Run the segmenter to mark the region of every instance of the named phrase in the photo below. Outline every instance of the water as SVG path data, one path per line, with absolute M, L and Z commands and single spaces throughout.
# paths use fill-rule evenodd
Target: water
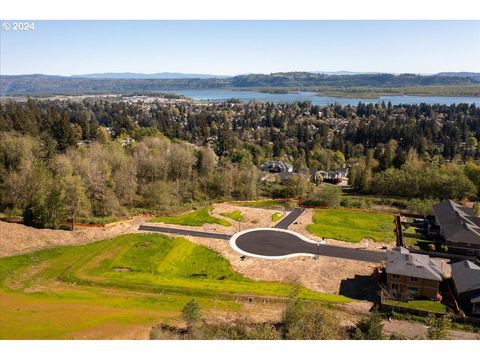
M 464 103 L 480 105 L 480 97 L 461 97 L 439 96 L 383 96 L 379 98 L 366 99 L 356 98 L 347 98 L 323 96 L 316 95 L 316 92 L 304 92 L 281 94 L 264 93 L 253 91 L 238 91 L 218 89 L 209 89 L 205 90 L 177 90 L 161 91 L 165 93 L 172 93 L 186 96 L 195 100 L 205 100 L 218 101 L 235 98 L 246 102 L 252 100 L 277 103 L 287 103 L 310 100 L 315 105 L 341 104 L 342 105 L 356 105 L 360 102 L 367 103 L 381 103 L 383 100 L 386 104 L 390 101 L 392 105 L 405 104 L 418 104 L 422 103 L 431 104 L 442 104 L 449 105 L 455 103 Z

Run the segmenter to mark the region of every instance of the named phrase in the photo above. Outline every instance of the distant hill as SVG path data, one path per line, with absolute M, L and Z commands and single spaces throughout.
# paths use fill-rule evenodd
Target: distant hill
M 241 75 L 224 78 L 125 78 L 70 77 L 43 75 L 38 74 L 26 75 L 0 76 L 0 96 L 16 95 L 91 94 L 117 93 L 121 94 L 142 93 L 159 93 L 164 90 L 191 89 L 273 89 L 309 89 L 315 91 L 328 88 L 344 89 L 355 88 L 396 88 L 422 86 L 468 86 L 475 85 L 480 86 L 480 81 L 468 76 L 430 75 L 402 74 L 398 75 L 390 74 L 381 74 L 329 75 L 325 74 L 304 72 L 286 72 L 282 73 Z
M 176 73 L 169 72 L 153 73 L 149 74 L 143 73 L 138 73 L 125 72 L 121 73 L 97 73 L 76 75 L 72 75 L 71 77 L 78 78 L 84 78 L 107 79 L 199 79 L 222 78 L 228 78 L 229 76 L 220 75 L 202 74 Z
M 476 80 L 476 81 L 480 81 L 480 73 L 472 72 L 442 72 L 437 74 L 435 74 L 439 76 L 458 77 L 467 77 Z

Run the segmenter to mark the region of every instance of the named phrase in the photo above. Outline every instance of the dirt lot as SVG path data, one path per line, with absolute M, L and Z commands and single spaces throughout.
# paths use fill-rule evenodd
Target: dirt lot
M 72 231 L 44 229 L 37 229 L 19 224 L 11 223 L 0 221 L 0 257 L 16 255 L 45 248 L 66 245 L 75 245 L 84 244 L 128 233 L 136 232 L 139 225 L 146 220 L 143 218 L 138 218 L 132 222 L 119 224 L 109 227 L 98 227 L 84 228 Z
M 209 247 L 220 253 L 230 261 L 234 269 L 245 276 L 259 280 L 297 282 L 313 290 L 329 293 L 341 293 L 347 296 L 364 299 L 375 280 L 371 276 L 376 264 L 364 262 L 322 257 L 315 259 L 308 257 L 298 257 L 281 260 L 268 260 L 248 258 L 244 261 L 240 261 L 240 255 L 231 249 L 228 241 L 213 239 L 188 237 L 193 241 Z M 72 231 L 41 229 L 36 229 L 22 225 L 0 222 L 0 256 L 10 256 L 54 246 L 84 244 L 128 233 L 137 232 L 138 226 L 147 219 L 137 219 L 130 223 L 119 224 L 108 228 L 94 227 Z M 271 216 L 278 211 L 255 208 L 242 207 L 225 203 L 215 205 L 212 215 L 220 217 L 219 213 L 240 210 L 245 218 L 240 224 L 241 229 L 261 227 L 270 227 L 274 225 Z M 232 234 L 238 231 L 238 223 L 226 218 L 234 224 L 230 227 L 225 227 L 215 224 L 206 224 L 194 229 L 201 231 L 212 231 L 228 234 Z M 311 210 L 307 210 L 301 217 L 298 225 L 291 225 L 297 228 L 311 220 Z M 161 224 L 164 226 L 192 229 L 193 228 L 176 225 Z
M 232 226 L 227 227 L 217 224 L 204 224 L 201 226 L 187 226 L 175 224 L 158 223 L 154 223 L 151 225 L 201 231 L 232 235 L 240 230 L 263 227 L 271 227 L 275 224 L 272 220 L 272 216 L 274 213 L 281 212 L 285 215 L 288 213 L 284 211 L 274 210 L 238 206 L 227 203 L 214 204 L 214 209 L 209 212 L 212 216 L 220 218 L 225 220 L 232 224 Z M 220 215 L 222 213 L 235 211 L 236 210 L 240 210 L 242 215 L 244 216 L 244 220 L 239 223 L 236 221 L 224 216 Z
M 365 262 L 323 257 L 316 259 L 309 257 L 297 257 L 279 260 L 269 260 L 254 258 L 248 258 L 242 261 L 239 254 L 231 248 L 228 241 L 194 237 L 187 237 L 193 242 L 204 245 L 222 254 L 232 265 L 236 271 L 250 278 L 258 280 L 297 282 L 313 290 L 328 293 L 340 293 L 362 299 L 368 297 L 369 289 L 376 280 L 371 276 L 377 264 Z M 356 287 L 355 284 L 362 284 Z

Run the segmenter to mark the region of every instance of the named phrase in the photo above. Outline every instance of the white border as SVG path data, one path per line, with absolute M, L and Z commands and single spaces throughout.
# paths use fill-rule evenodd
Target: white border
M 316 244 L 320 245 L 320 242 L 313 240 L 309 239 L 303 235 L 287 229 L 271 228 L 261 227 L 263 228 L 256 228 L 244 230 L 236 233 L 230 238 L 229 242 L 232 249 L 241 254 L 246 256 L 263 259 L 273 260 L 286 259 L 294 257 L 306 256 L 315 258 L 316 254 L 306 253 L 295 253 L 286 255 L 278 256 L 272 256 L 260 255 L 247 252 L 239 248 L 236 244 L 236 239 L 242 235 L 250 232 L 261 231 L 271 231 L 282 232 L 290 234 L 296 237 L 305 242 Z
M 123 20 L 127 19 L 160 20 L 195 20 L 199 19 L 216 20 L 243 20 L 248 19 L 263 20 L 267 19 L 286 20 L 356 20 L 360 19 L 371 20 L 443 20 L 447 19 L 464 20 L 479 20 L 478 11 L 473 10 L 477 7 L 474 0 L 457 0 L 453 2 L 449 0 L 404 0 L 400 2 L 390 2 L 383 0 L 341 0 L 337 1 L 287 0 L 244 0 L 240 1 L 210 0 L 185 0 L 167 1 L 137 0 L 133 2 L 128 0 L 110 0 L 106 1 L 90 0 L 76 1 L 54 0 L 17 0 L 15 1 L 3 1 L 1 14 L 2 20 L 79 20 L 92 19 L 101 20 L 110 19 Z

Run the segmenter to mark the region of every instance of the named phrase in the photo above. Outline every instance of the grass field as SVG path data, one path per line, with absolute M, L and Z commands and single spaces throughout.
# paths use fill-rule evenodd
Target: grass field
M 277 213 L 272 214 L 272 220 L 273 222 L 277 222 L 281 219 L 283 218 L 283 213 L 279 212 L 275 212 Z
M 254 207 L 259 208 L 270 209 L 287 210 L 297 206 L 296 202 L 285 200 L 266 199 L 268 200 L 249 201 L 245 202 L 235 202 L 234 204 L 239 206 L 246 207 Z
M 231 212 L 224 212 L 219 214 L 223 216 L 224 216 L 236 221 L 242 221 L 244 220 L 244 216 L 242 214 L 240 210 L 235 210 Z
M 132 234 L 81 246 L 57 247 L 23 255 L 0 259 L 0 339 L 55 339 L 78 338 L 109 338 L 123 331 L 128 333 L 139 326 L 148 327 L 161 321 L 168 322 L 178 320 L 179 310 L 194 297 L 204 310 L 240 311 L 243 304 L 235 302 L 235 296 L 288 296 L 292 287 L 285 283 L 254 281 L 234 272 L 226 259 L 208 248 L 194 244 L 183 238 L 175 238 L 154 234 Z M 300 293 L 301 297 L 329 303 L 347 302 L 351 299 L 339 295 L 323 294 L 303 288 Z
M 231 224 L 226 220 L 214 217 L 209 214 L 209 208 L 204 208 L 197 210 L 180 215 L 176 216 L 168 216 L 156 217 L 150 220 L 150 222 L 161 222 L 169 224 L 173 224 L 189 226 L 201 226 L 205 224 L 218 224 L 224 226 L 231 226 Z
M 391 242 L 395 240 L 394 232 L 393 216 L 387 214 L 372 212 L 337 209 L 322 209 L 314 211 L 313 219 L 313 223 L 307 227 L 308 231 L 316 236 L 336 239 L 351 242 L 358 242 L 365 238 L 370 238 L 377 242 Z
M 391 300 L 385 300 L 385 304 L 392 306 L 405 308 L 412 309 L 416 309 L 430 312 L 439 313 L 446 313 L 446 306 L 437 301 L 425 300 L 413 300 L 406 302 Z

